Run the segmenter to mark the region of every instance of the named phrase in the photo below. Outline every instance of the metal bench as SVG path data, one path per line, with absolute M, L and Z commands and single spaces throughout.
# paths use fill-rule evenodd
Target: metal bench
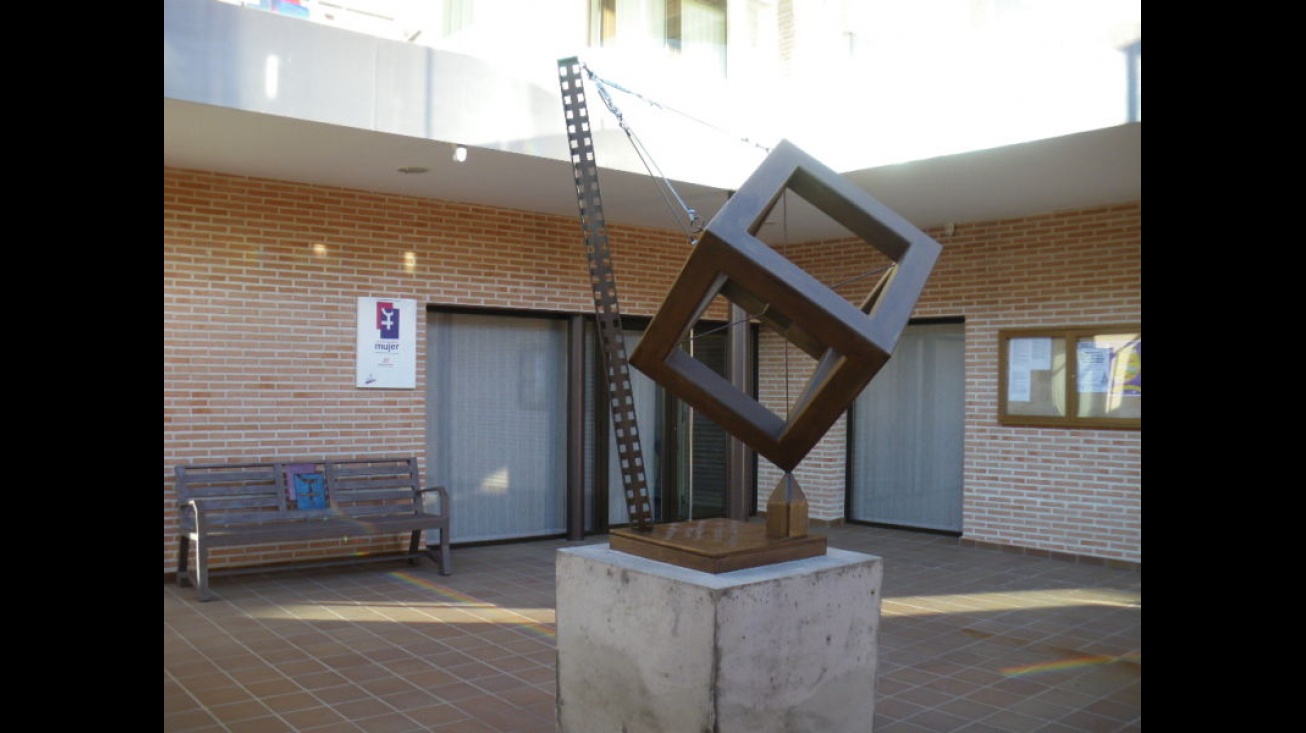
M 280 460 L 268 462 L 180 465 L 176 467 L 179 522 L 178 584 L 197 587 L 200 601 L 211 600 L 209 554 L 212 548 L 369 535 L 411 533 L 407 552 L 364 555 L 299 564 L 317 566 L 406 559 L 414 565 L 425 555 L 438 565 L 443 576 L 451 572 L 449 529 L 450 501 L 445 487 L 422 488 L 415 457 L 378 457 L 341 460 Z M 222 569 L 220 575 L 269 571 L 280 567 L 256 566 Z M 431 544 L 421 547 L 422 531 L 439 531 L 439 557 Z M 195 546 L 194 572 L 188 568 L 190 544 Z M 438 496 L 438 506 L 430 507 L 430 495 Z

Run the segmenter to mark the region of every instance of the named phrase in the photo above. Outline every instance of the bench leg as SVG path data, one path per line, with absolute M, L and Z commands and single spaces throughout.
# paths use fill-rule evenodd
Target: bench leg
M 184 587 L 189 587 L 191 583 L 188 571 L 189 540 L 186 534 L 182 533 L 180 536 L 178 554 L 176 579 L 179 586 Z
M 420 545 L 422 530 L 415 530 L 410 533 L 410 541 L 408 551 L 408 561 L 410 565 L 416 565 L 420 563 L 419 553 L 421 553 L 421 549 Z
M 434 552 L 434 545 L 427 544 L 428 554 L 439 566 L 441 575 L 450 575 L 452 570 L 451 567 L 451 558 L 449 538 L 447 529 L 440 529 L 440 553 L 438 561 Z
M 441 549 L 440 572 L 443 575 L 450 575 L 452 571 L 450 545 L 447 530 L 441 530 Z
M 208 586 L 209 576 L 208 569 L 209 549 L 206 543 L 201 539 L 196 539 L 196 557 L 194 578 L 198 593 L 198 600 L 207 602 L 213 598 Z

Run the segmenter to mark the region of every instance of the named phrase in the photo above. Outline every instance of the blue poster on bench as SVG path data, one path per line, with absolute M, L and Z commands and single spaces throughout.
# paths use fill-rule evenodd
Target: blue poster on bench
M 327 490 L 323 473 L 312 464 L 293 464 L 286 467 L 286 478 L 289 506 L 298 509 L 327 508 L 328 504 Z

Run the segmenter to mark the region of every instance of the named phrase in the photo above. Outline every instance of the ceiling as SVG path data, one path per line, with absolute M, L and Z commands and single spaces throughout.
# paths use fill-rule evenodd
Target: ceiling
M 412 197 L 471 203 L 563 216 L 579 216 L 569 161 L 482 148 L 470 148 L 465 163 L 452 160 L 453 143 L 376 132 L 164 98 L 164 165 Z M 921 229 L 1141 200 L 1141 122 L 987 150 L 844 173 L 847 178 Z M 651 176 L 601 167 L 599 176 L 605 219 L 608 224 L 686 229 L 684 213 Z M 788 197 L 782 223 L 773 211 L 771 225 L 758 234 L 765 240 L 811 241 L 848 235 L 841 226 L 796 197 Z M 672 181 L 673 192 L 707 222 L 729 194 L 723 189 Z M 398 169 L 416 164 L 429 169 L 423 174 L 404 174 Z

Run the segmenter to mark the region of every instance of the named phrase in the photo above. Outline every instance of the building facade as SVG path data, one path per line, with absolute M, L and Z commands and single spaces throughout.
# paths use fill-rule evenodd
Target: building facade
M 455 543 L 560 536 L 578 513 L 588 533 L 625 521 L 595 382 L 593 307 L 580 227 L 575 217 L 172 166 L 164 165 L 164 573 L 174 571 L 177 552 L 174 468 L 189 463 L 392 454 L 419 455 L 427 484 L 445 484 L 453 495 Z M 894 359 L 795 471 L 816 523 L 862 521 L 948 532 L 967 542 L 1110 563 L 1141 564 L 1141 427 L 1006 424 L 1001 419 L 1003 332 L 1014 329 L 1134 325 L 1141 332 L 1141 201 L 927 227 L 943 249 Z M 729 440 L 642 378 L 635 391 L 661 520 L 697 518 L 724 511 L 723 459 Z M 608 229 L 630 344 L 660 305 L 690 250 L 682 231 L 615 224 Z M 355 380 L 358 301 L 375 297 L 413 300 L 418 304 L 416 384 L 412 389 L 359 389 Z M 762 403 L 782 416 L 811 373 L 811 362 L 772 332 L 754 329 L 752 388 Z M 834 238 L 785 244 L 780 253 L 826 284 L 853 283 L 846 297 L 857 302 L 876 263 L 860 240 Z M 398 538 L 239 548 L 214 554 L 214 565 L 247 565 L 398 548 Z M 719 331 L 732 316 L 720 303 L 693 342 L 698 356 L 724 369 Z M 749 514 L 762 510 L 780 472 L 756 458 L 746 480 Z M 701 2 L 707 16 L 728 11 L 738 26 L 743 4 L 793 24 L 790 4 Z M 184 78 L 178 98 L 213 85 L 204 72 L 170 69 L 165 17 L 165 101 L 171 78 Z M 583 429 L 572 433 L 571 375 L 580 375 Z M 767 36 L 784 48 L 801 34 L 775 31 Z M 444 19 L 446 30 L 472 18 L 454 13 Z M 582 456 L 580 474 L 567 470 L 570 455 Z M 215 103 L 238 105 L 229 88 Z M 560 179 L 540 186 L 571 186 L 566 169 Z M 788 51 L 792 69 L 805 56 Z
M 409 453 L 424 457 L 428 481 L 440 473 L 430 464 L 429 363 L 419 359 L 417 390 L 361 391 L 354 386 L 355 307 L 358 296 L 410 298 L 423 305 L 420 353 L 429 353 L 426 335 L 432 314 L 453 313 L 555 321 L 593 312 L 578 223 L 572 219 L 193 171 L 164 169 L 164 573 L 175 567 L 175 496 L 172 473 L 177 464 L 277 457 Z M 1087 325 L 1141 321 L 1141 205 L 1136 203 L 1085 211 L 1062 211 L 1019 220 L 959 223 L 950 235 L 932 231 L 944 250 L 913 317 L 959 323 L 964 333 L 964 437 L 960 535 L 964 540 L 1108 560 L 1141 563 L 1141 431 L 1007 426 L 998 423 L 998 334 L 1001 329 L 1071 323 Z M 624 314 L 651 316 L 680 268 L 687 245 L 677 232 L 613 227 L 611 234 Z M 842 521 L 848 515 L 849 451 L 846 420 L 837 424 L 794 473 L 810 499 L 813 520 Z M 803 244 L 784 254 L 827 283 L 853 277 L 864 271 L 864 244 L 834 241 Z M 783 374 L 802 382 L 796 356 L 786 368 L 783 344 L 764 333 L 759 336 L 759 391 L 762 402 L 783 411 Z M 334 546 L 241 549 L 214 562 L 255 563 L 343 550 Z M 757 475 L 759 502 L 779 477 L 762 464 Z M 557 514 L 566 486 L 545 486 Z M 456 501 L 478 487 L 451 487 Z M 538 526 L 555 533 L 561 525 L 546 521 Z

